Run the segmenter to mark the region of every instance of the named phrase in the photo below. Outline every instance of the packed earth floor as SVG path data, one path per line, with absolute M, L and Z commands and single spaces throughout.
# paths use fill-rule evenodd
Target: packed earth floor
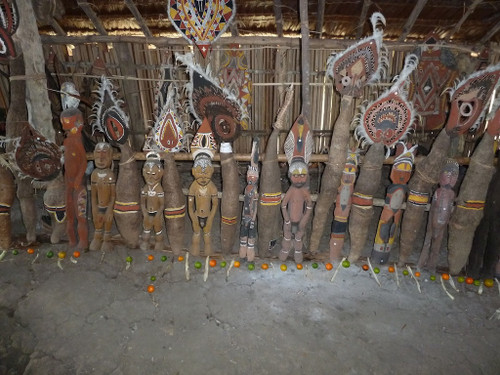
M 302 270 L 298 269 L 292 259 L 281 263 L 277 258 L 279 243 L 270 258 L 257 258 L 253 268 L 243 260 L 238 268 L 237 244 L 230 256 L 193 257 L 184 252 L 182 261 L 167 250 L 160 252 L 125 248 L 116 232 L 113 238 L 114 250 L 109 252 L 86 252 L 75 258 L 66 241 L 51 246 L 47 233 L 39 228 L 38 244 L 23 246 L 23 228 L 18 208 L 12 208 L 14 244 L 0 262 L 0 375 L 27 374 L 41 375 L 94 374 L 116 375 L 157 374 L 171 375 L 182 374 L 400 374 L 498 374 L 500 367 L 499 344 L 500 332 L 500 286 L 496 283 L 491 287 L 460 282 L 457 276 L 443 282 L 439 272 L 433 275 L 423 271 L 415 278 L 416 268 L 389 270 L 388 266 L 381 266 L 378 274 L 364 270 L 377 223 L 375 219 L 362 260 L 346 268 L 336 263 L 328 271 L 328 235 L 324 236 L 320 247 L 326 251 L 313 258 L 306 252 Z M 220 249 L 220 239 L 215 230 L 213 238 L 214 249 Z M 190 240 L 190 224 L 186 221 L 186 251 Z M 220 218 L 217 213 L 213 228 L 220 228 Z M 441 265 L 446 264 L 446 249 L 443 247 Z M 58 259 L 58 252 L 66 252 L 66 258 Z M 344 253 L 349 251 L 348 236 Z M 208 263 L 212 258 L 216 263 L 213 267 Z M 415 264 L 418 253 L 410 260 Z M 391 262 L 397 258 L 397 248 Z

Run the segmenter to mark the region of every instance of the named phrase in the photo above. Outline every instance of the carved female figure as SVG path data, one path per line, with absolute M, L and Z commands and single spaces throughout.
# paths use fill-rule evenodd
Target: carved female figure
M 149 245 L 149 241 L 151 234 L 151 230 L 155 230 L 155 251 L 163 250 L 163 225 L 164 191 L 161 182 L 163 174 L 163 168 L 159 154 L 153 152 L 149 152 L 146 157 L 146 161 L 142 170 L 143 177 L 146 183 L 141 191 L 141 207 L 143 215 L 143 228 L 142 241 L 140 247 L 143 250 L 147 250 Z
M 91 175 L 91 196 L 92 214 L 95 231 L 93 240 L 90 245 L 90 250 L 98 250 L 107 251 L 112 250 L 113 246 L 110 241 L 113 221 L 113 210 L 116 194 L 116 176 L 111 168 L 113 151 L 111 145 L 105 142 L 100 142 L 95 146 L 94 153 L 94 162 L 96 167 Z

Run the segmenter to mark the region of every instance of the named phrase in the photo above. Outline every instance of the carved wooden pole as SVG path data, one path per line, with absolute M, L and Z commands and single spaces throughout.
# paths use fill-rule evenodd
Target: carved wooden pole
M 230 142 L 222 142 L 220 148 L 220 158 L 222 181 L 221 218 L 221 244 L 222 254 L 229 255 L 232 251 L 237 237 L 238 223 L 238 217 L 240 212 L 239 195 L 240 188 L 239 183 L 239 179 L 237 166 Z

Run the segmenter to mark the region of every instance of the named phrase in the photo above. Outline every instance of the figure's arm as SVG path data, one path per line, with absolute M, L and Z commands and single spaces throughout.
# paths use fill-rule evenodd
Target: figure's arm
M 288 203 L 290 199 L 290 190 L 288 190 L 283 199 L 281 203 L 281 209 L 285 225 L 286 224 L 290 224 L 290 216 L 288 210 Z
M 91 179 L 91 201 L 92 215 L 94 222 L 97 222 L 98 205 L 97 188 L 97 183 Z
M 302 217 L 299 223 L 299 228 L 300 230 L 304 230 L 312 215 L 313 202 L 312 201 L 309 191 L 305 191 L 304 193 L 305 203 L 304 215 Z
M 210 213 L 207 219 L 207 224 L 208 222 L 212 223 L 213 220 L 217 211 L 219 201 L 218 198 L 218 193 L 217 189 L 213 183 L 210 184 L 211 190 L 210 188 L 211 194 L 211 206 Z
M 195 212 L 195 198 L 193 190 L 191 185 L 188 194 L 188 214 L 191 220 L 193 229 L 194 232 L 197 233 L 201 231 L 201 228 L 199 224 L 198 218 Z
M 144 187 L 141 191 L 140 204 L 141 202 L 141 210 L 144 218 L 145 217 L 146 217 L 148 213 L 147 212 L 146 201 L 146 197 L 147 193 L 144 191 Z
M 105 220 L 108 221 L 112 220 L 113 216 L 113 212 L 114 204 L 116 197 L 116 186 L 114 182 L 110 184 L 109 189 L 109 194 L 110 192 L 108 206 L 106 211 Z

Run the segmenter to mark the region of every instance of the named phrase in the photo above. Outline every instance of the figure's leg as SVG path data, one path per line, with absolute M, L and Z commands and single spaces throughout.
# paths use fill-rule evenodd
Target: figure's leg
M 331 263 L 340 259 L 342 255 L 343 246 L 345 241 L 345 235 L 347 228 L 347 218 L 343 218 L 339 219 L 337 218 L 332 222 L 330 240 L 329 242 L 330 258 Z
M 164 237 L 162 229 L 157 232 L 155 232 L 155 246 L 154 250 L 156 251 L 160 251 L 164 249 Z
M 438 226 L 434 226 L 432 234 L 432 241 L 429 258 L 427 262 L 427 269 L 431 272 L 435 272 L 439 259 L 440 252 L 443 239 L 445 233 L 446 225 L 442 225 Z
M 295 235 L 293 243 L 294 245 L 294 260 L 296 264 L 302 263 L 303 259 L 303 243 L 302 239 L 304 234 L 304 232 L 299 230 Z
M 240 238 L 239 256 L 240 258 L 244 258 L 247 256 L 248 242 L 248 237 L 245 236 Z
M 111 241 L 111 232 L 113 220 L 113 219 L 112 215 L 110 219 L 109 217 L 104 223 L 104 233 L 103 242 L 101 248 L 102 251 L 112 251 L 114 246 L 112 242 Z
M 200 254 L 200 248 L 201 234 L 201 230 L 198 232 L 193 232 L 191 246 L 191 254 L 194 256 L 199 256 Z
M 146 215 L 144 218 L 143 225 L 143 232 L 141 238 L 140 249 L 144 251 L 148 250 L 149 248 L 149 241 L 151 236 L 152 224 L 150 217 Z
M 247 259 L 250 263 L 254 261 L 255 254 L 255 250 L 254 243 L 255 245 L 256 232 L 255 223 L 253 220 L 250 224 L 249 229 L 247 244 Z
M 76 202 L 74 201 L 73 192 L 71 188 L 66 191 L 66 229 L 68 237 L 69 245 L 71 247 L 76 247 L 77 242 L 76 231 L 75 233 L 74 223 L 76 215 L 75 210 Z
M 89 249 L 92 251 L 100 250 L 102 246 L 103 242 L 103 229 L 101 228 L 102 229 L 95 228 L 94 235 L 94 236 L 90 244 Z
M 78 192 L 77 199 L 77 225 L 79 240 L 77 248 L 81 250 L 88 250 L 88 227 L 86 214 L 87 212 L 87 193 L 85 187 L 81 187 Z
M 291 222 L 285 222 L 284 225 L 283 230 L 284 234 L 282 242 L 282 250 L 281 248 L 279 255 L 279 259 L 284 262 L 287 258 L 293 245 L 292 243 L 292 239 Z
M 204 250 L 204 255 L 207 256 L 212 255 L 211 236 L 211 232 L 209 228 L 205 227 L 203 229 Z
M 390 249 L 387 245 L 391 235 L 391 229 L 393 225 L 394 219 L 393 215 L 392 210 L 384 208 L 379 221 L 375 239 L 372 251 L 371 256 L 372 261 L 377 264 L 384 264 L 388 262 L 390 254 Z

